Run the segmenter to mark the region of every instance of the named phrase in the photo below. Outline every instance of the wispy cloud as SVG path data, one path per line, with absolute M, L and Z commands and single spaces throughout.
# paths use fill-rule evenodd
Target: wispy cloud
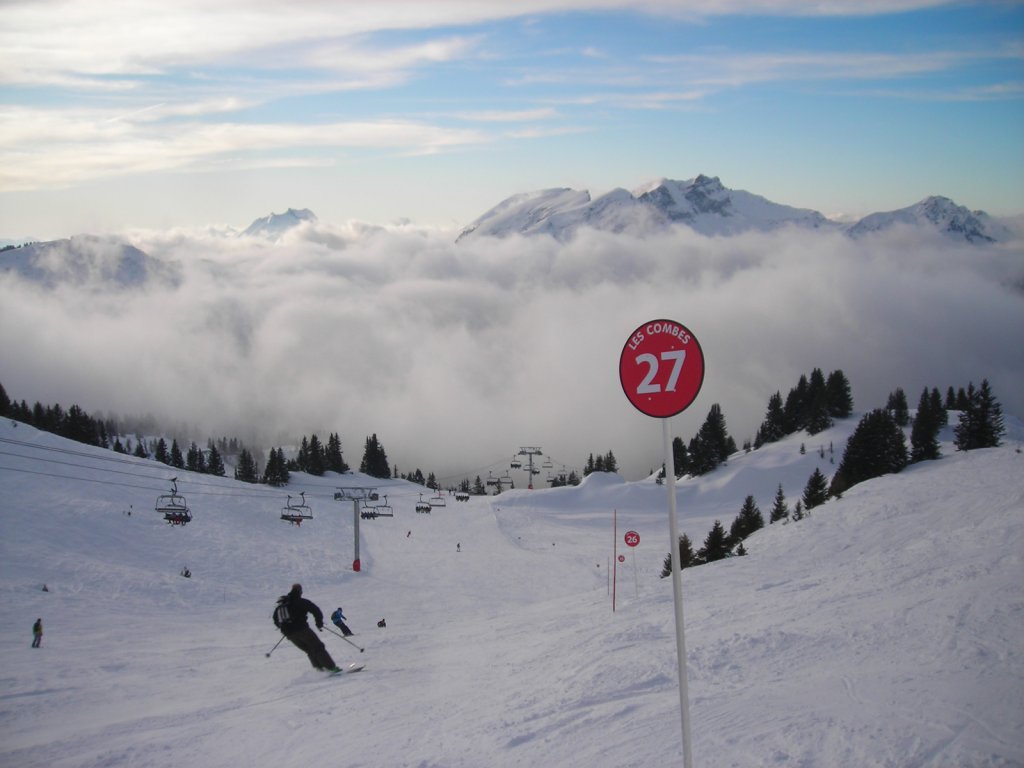
M 552 119 L 559 115 L 556 109 L 548 107 L 520 110 L 490 110 L 470 112 L 460 112 L 455 115 L 458 119 L 477 122 L 495 122 L 499 123 L 512 122 L 527 122 Z
M 353 148 L 418 153 L 432 152 L 488 142 L 488 136 L 471 129 L 456 129 L 406 120 L 351 121 L 320 124 L 171 122 L 160 125 L 150 124 L 151 113 L 146 111 L 130 116 L 93 112 L 70 114 L 61 110 L 0 110 L 0 150 L 0 191 L 26 190 L 45 185 L 63 185 L 98 177 L 163 170 L 185 170 L 206 167 L 245 153 L 296 152 L 298 165 L 307 165 L 309 149 L 338 150 Z M 154 111 L 187 114 L 189 109 L 168 110 L 154 106 Z M 286 159 L 276 157 L 277 166 L 287 165 Z
M 963 62 L 988 57 L 984 54 L 941 51 L 911 54 L 899 54 L 856 52 L 790 52 L 754 53 L 722 51 L 703 54 L 654 55 L 647 58 L 653 63 L 678 68 L 680 75 L 689 83 L 708 86 L 740 86 L 771 81 L 792 80 L 853 80 L 857 81 L 900 78 L 909 76 L 946 71 Z

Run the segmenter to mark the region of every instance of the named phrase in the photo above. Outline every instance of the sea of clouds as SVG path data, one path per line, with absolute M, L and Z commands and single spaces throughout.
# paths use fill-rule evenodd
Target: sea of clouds
M 219 231 L 132 231 L 118 237 L 176 269 L 177 278 L 125 289 L 96 274 L 46 288 L 10 273 L 0 275 L 0 381 L 12 399 L 81 406 L 91 413 L 150 414 L 179 426 L 182 440 L 235 435 L 267 447 L 294 444 L 301 435 L 339 433 L 347 461 L 358 466 L 365 438 L 375 433 L 400 472 L 420 468 L 453 482 L 511 458 L 520 446 L 539 446 L 558 464 L 581 469 L 588 455 L 614 452 L 626 477 L 637 478 L 661 463 L 661 426 L 629 405 L 618 380 L 618 358 L 632 330 L 648 319 L 669 318 L 688 326 L 702 344 L 707 374 L 696 403 L 670 423 L 671 433 L 688 441 L 717 402 L 737 443 L 753 438 L 772 392 L 786 392 L 815 367 L 847 373 L 858 411 L 884 406 L 889 391 L 902 386 L 913 408 L 923 387 L 959 387 L 988 378 L 1006 411 L 1024 414 L 1024 241 L 984 247 L 958 243 L 936 233 L 901 227 L 863 239 L 796 229 L 708 238 L 685 228 L 643 238 L 584 230 L 566 244 L 544 236 L 454 241 L 457 233 L 420 228 L 310 223 L 293 229 L 276 242 Z

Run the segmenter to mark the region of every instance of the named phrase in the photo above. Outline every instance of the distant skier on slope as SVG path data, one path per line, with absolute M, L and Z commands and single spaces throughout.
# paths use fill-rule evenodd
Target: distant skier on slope
M 343 613 L 341 607 L 338 607 L 331 615 L 331 620 L 342 632 L 343 636 L 347 637 L 354 634 L 344 622 L 346 618 Z
M 296 582 L 292 587 L 289 593 L 280 597 L 273 614 L 273 620 L 275 624 L 289 641 L 306 653 L 313 667 L 317 669 L 332 672 L 341 671 L 325 648 L 322 642 L 309 627 L 307 621 L 307 614 L 312 613 L 318 631 L 323 630 L 323 615 L 320 609 L 311 601 L 302 597 L 302 586 Z
M 37 618 L 32 627 L 33 635 L 32 647 L 36 648 L 40 647 L 43 634 L 43 627 L 41 618 Z

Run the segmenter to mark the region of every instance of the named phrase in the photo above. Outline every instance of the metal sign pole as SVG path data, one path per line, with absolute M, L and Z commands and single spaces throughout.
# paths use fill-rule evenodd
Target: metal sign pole
M 675 489 L 675 462 L 669 434 L 668 420 L 691 405 L 702 387 L 705 370 L 703 352 L 698 341 L 688 328 L 672 320 L 656 319 L 638 326 L 629 337 L 620 354 L 619 367 L 620 382 L 627 398 L 643 414 L 662 419 L 663 441 L 669 507 L 671 564 L 674 600 L 684 764 L 685 768 L 692 768 L 690 726 L 682 595 L 681 566 L 679 559 L 679 537 Z
M 675 612 L 675 624 L 677 644 L 679 693 L 680 698 L 684 768 L 692 768 L 692 762 L 686 657 L 679 540 L 679 535 L 676 504 L 674 462 L 671 443 L 669 435 L 668 418 L 663 418 L 662 422 L 665 453 L 666 481 L 668 495 L 671 553 L 671 571 Z
M 612 583 L 612 609 L 614 614 L 616 607 L 617 568 L 617 508 L 613 513 L 613 555 L 612 566 L 613 570 Z

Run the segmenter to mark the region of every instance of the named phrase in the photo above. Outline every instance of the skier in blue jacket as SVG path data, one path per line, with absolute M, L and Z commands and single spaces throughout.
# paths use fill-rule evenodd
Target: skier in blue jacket
M 347 637 L 354 634 L 344 622 L 346 617 L 343 615 L 342 608 L 339 607 L 332 613 L 331 618 L 332 622 L 342 631 L 343 636 Z

